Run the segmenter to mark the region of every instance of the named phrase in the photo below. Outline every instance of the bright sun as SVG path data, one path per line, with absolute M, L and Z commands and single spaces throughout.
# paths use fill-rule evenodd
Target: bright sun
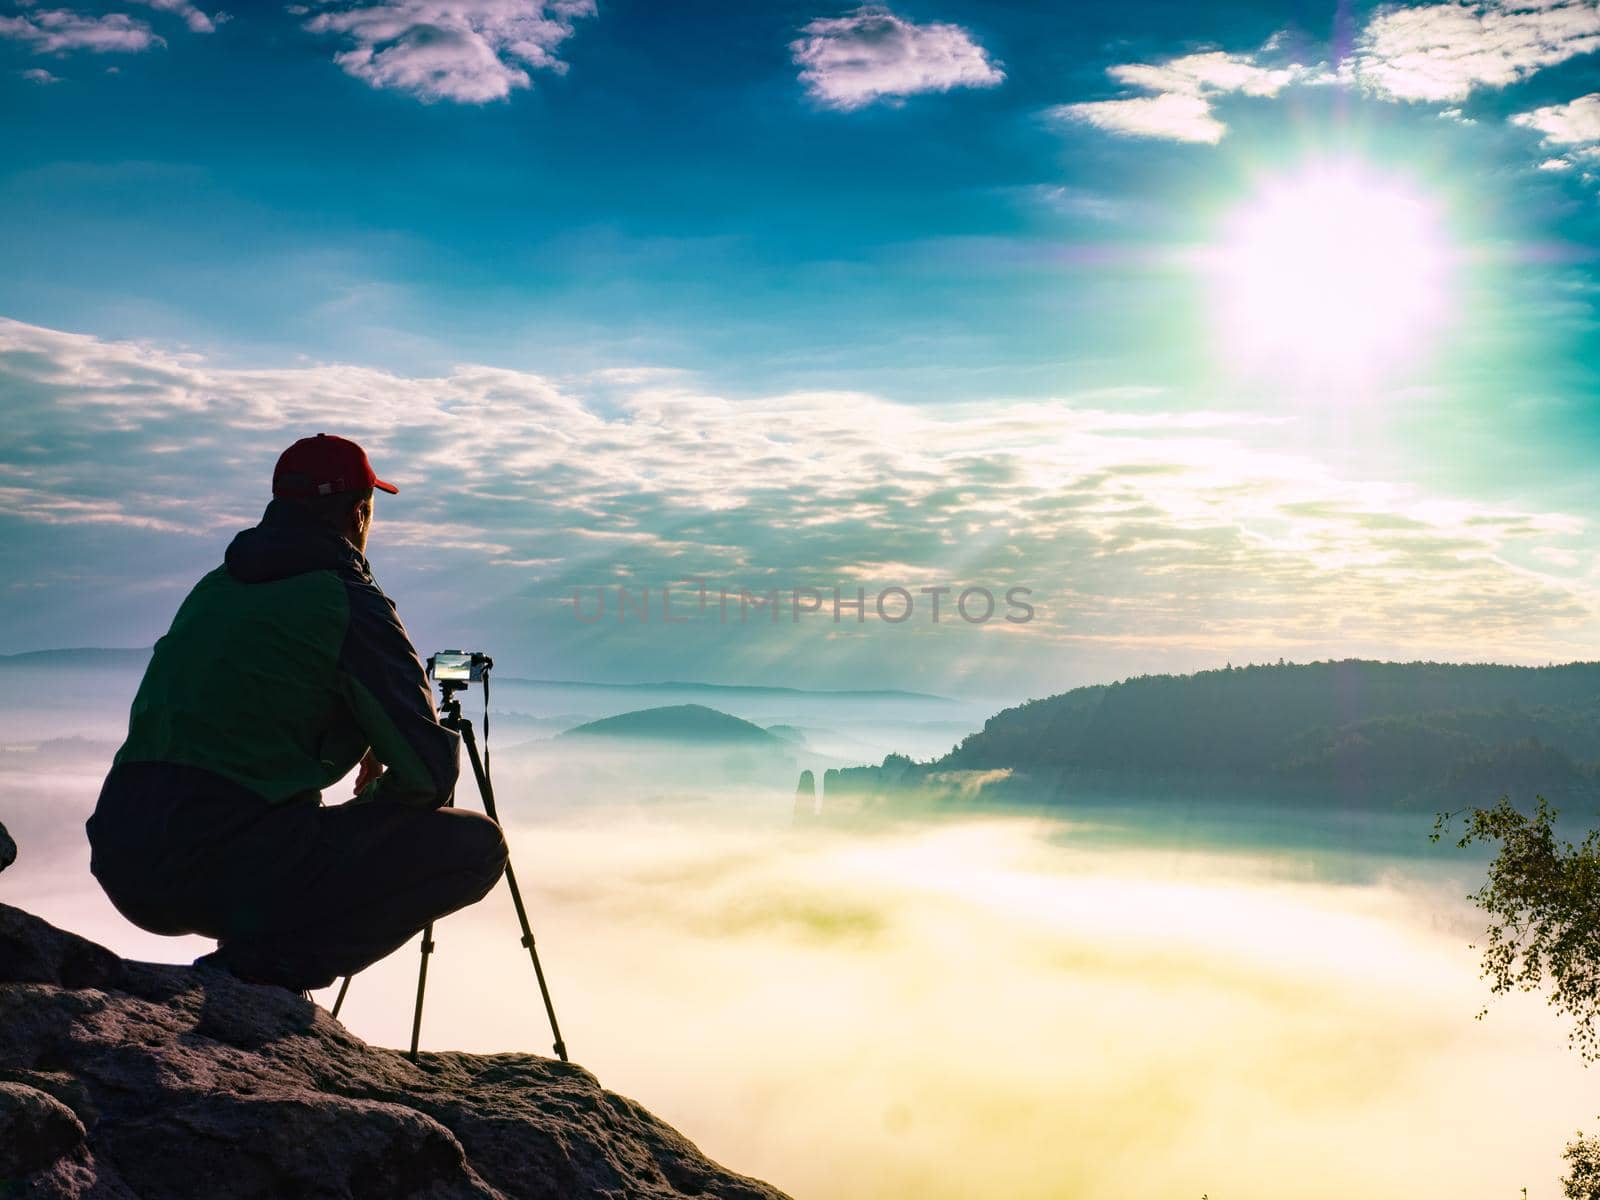
M 1445 313 L 1449 253 L 1436 207 L 1400 184 L 1372 176 L 1356 165 L 1324 165 L 1267 186 L 1228 221 L 1220 252 L 1212 259 L 1229 355 L 1238 365 L 1301 377 L 1346 380 L 1377 375 L 1419 350 Z

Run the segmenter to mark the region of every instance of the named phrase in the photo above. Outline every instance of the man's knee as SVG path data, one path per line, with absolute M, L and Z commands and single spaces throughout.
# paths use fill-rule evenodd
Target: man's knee
M 486 816 L 462 810 L 451 810 L 451 815 L 456 819 L 451 826 L 451 837 L 462 867 L 473 874 L 483 884 L 480 896 L 487 893 L 503 874 L 508 860 L 508 848 L 501 829 L 498 824 Z

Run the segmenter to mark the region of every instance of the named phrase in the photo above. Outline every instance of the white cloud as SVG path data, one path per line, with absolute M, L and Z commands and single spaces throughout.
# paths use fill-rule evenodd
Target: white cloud
M 528 69 L 565 73 L 567 66 L 554 52 L 573 32 L 576 19 L 595 15 L 595 0 L 403 0 L 354 6 L 322 0 L 323 9 L 305 23 L 310 32 L 339 35 L 354 43 L 352 47 L 335 55 L 334 61 L 348 73 L 374 87 L 406 91 L 426 101 L 444 100 L 479 104 L 507 98 L 513 90 L 531 87 Z
M 135 0 L 148 7 L 179 16 L 185 21 L 191 31 L 199 33 L 213 33 L 218 22 L 227 19 L 221 15 L 214 17 L 203 12 L 189 0 Z
M 1233 93 L 1257 97 L 1274 97 L 1292 83 L 1319 81 L 1323 73 L 1297 64 L 1274 68 L 1260 65 L 1253 56 L 1214 50 L 1181 56 L 1158 64 L 1131 63 L 1112 66 L 1107 73 L 1119 83 L 1156 93 L 1152 95 L 1056 106 L 1049 112 L 1060 119 L 1086 123 L 1116 134 L 1213 144 L 1224 136 L 1228 127 L 1213 112 L 1212 97 Z M 1266 50 L 1277 44 L 1275 39 L 1262 49 Z
M 1600 91 L 1577 98 L 1569 103 L 1542 107 L 1510 118 L 1513 124 L 1533 129 L 1543 134 L 1545 144 L 1572 145 L 1600 144 Z
M 34 68 L 21 71 L 21 77 L 27 81 L 42 85 L 47 85 L 61 82 L 60 77 L 53 75 L 50 71 L 40 68 Z
M 1549 105 L 1509 117 L 1511 123 L 1544 134 L 1540 145 L 1553 149 L 1555 153 L 1538 164 L 1539 171 L 1554 173 L 1567 172 L 1580 165 L 1585 168 L 1582 177 L 1587 184 L 1597 182 L 1591 168 L 1600 161 L 1600 92 L 1593 92 L 1564 104 Z
M 1363 30 L 1356 59 L 1357 75 L 1365 89 L 1385 99 L 1429 102 L 1460 101 L 1479 88 L 1502 89 L 1543 69 L 1600 49 L 1600 0 L 1492 0 L 1486 3 L 1442 3 L 1381 11 Z
M 84 49 L 96 53 L 119 52 L 140 52 L 166 43 L 144 23 L 124 14 L 92 16 L 66 10 L 52 9 L 26 12 L 23 16 L 0 17 L 0 37 L 20 41 L 28 45 L 37 53 L 59 53 Z
M 967 87 L 994 87 L 1006 76 L 965 28 L 947 23 L 914 24 L 880 5 L 865 5 L 845 17 L 814 19 L 802 29 L 803 37 L 789 44 L 794 63 L 801 68 L 799 77 L 815 100 L 827 107 L 843 110 L 859 109 L 881 99 L 896 103 L 913 94 Z
M 1056 106 L 1051 112 L 1062 119 L 1082 122 L 1116 134 L 1212 144 L 1219 142 L 1226 132 L 1226 126 L 1213 115 L 1209 101 L 1202 97 L 1168 92 L 1161 95 Z
M 1302 67 L 1267 68 L 1256 63 L 1252 57 L 1213 50 L 1179 57 L 1158 65 L 1126 64 L 1112 67 L 1107 72 L 1119 82 L 1150 91 L 1197 95 L 1207 93 L 1238 92 L 1253 96 L 1275 96 L 1285 87 L 1301 78 L 1306 73 Z

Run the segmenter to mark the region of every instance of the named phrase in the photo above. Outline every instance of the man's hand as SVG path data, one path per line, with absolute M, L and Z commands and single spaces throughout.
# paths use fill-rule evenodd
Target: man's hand
M 354 795 L 358 796 L 368 784 L 382 776 L 387 768 L 376 758 L 373 750 L 369 749 L 360 762 L 354 788 Z

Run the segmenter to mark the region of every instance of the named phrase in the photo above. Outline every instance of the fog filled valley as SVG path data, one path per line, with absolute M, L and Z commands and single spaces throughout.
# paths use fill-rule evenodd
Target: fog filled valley
M 1029 799 L 1024 770 L 989 800 L 987 760 L 929 790 L 930 767 L 997 713 L 993 702 L 912 694 L 540 684 L 495 678 L 490 702 L 492 765 L 499 805 L 568 1048 L 610 1088 L 641 1100 L 715 1157 L 806 1199 L 900 1197 L 1484 1197 L 1557 1197 L 1561 1135 L 1594 1116 L 1594 1083 L 1540 996 L 1490 998 L 1471 947 L 1484 922 L 1464 896 L 1481 882 L 1487 854 L 1429 842 L 1434 812 L 1423 804 L 1278 803 L 1261 789 L 1229 798 L 1160 788 L 1059 791 Z M 0 879 L 0 897 L 132 957 L 187 962 L 212 943 L 147 936 L 119 917 L 90 878 L 82 827 L 124 728 L 144 652 L 109 652 L 0 662 L 6 694 L 0 815 L 22 852 Z M 550 1053 L 549 1030 L 506 891 L 439 924 L 421 1041 L 425 1047 Z M 357 1035 L 387 1046 L 407 1043 L 417 964 L 415 942 L 354 980 L 342 1018 Z M 910 758 L 922 793 L 902 803 L 881 776 L 891 753 Z M 1511 724 L 1579 728 L 1534 698 Z M 803 769 L 822 785 L 816 810 L 794 793 Z M 1404 718 L 1419 728 L 1465 728 L 1464 719 Z M 482 693 L 472 690 L 463 705 L 482 733 Z M 326 803 L 344 800 L 349 779 L 325 792 Z M 469 780 L 457 799 L 477 807 Z

